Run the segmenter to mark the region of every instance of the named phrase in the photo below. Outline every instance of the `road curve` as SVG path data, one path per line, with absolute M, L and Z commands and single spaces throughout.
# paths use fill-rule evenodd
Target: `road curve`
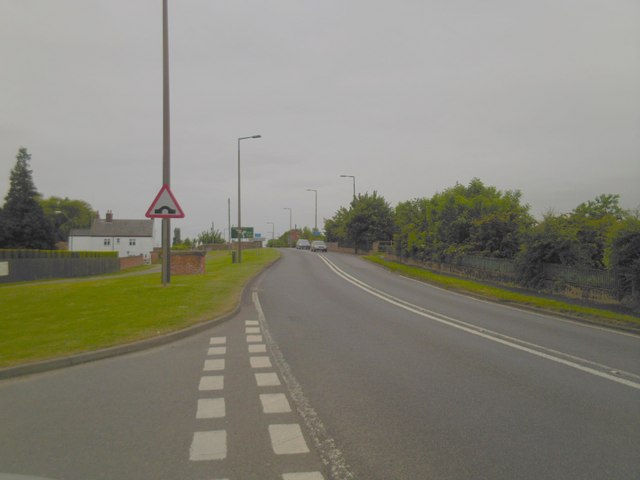
M 366 479 L 443 478 L 534 479 L 637 478 L 640 468 L 640 339 L 636 336 L 507 307 L 452 293 L 400 277 L 353 256 L 291 251 L 260 280 L 258 292 L 269 330 L 298 382 L 345 458 L 354 477 Z

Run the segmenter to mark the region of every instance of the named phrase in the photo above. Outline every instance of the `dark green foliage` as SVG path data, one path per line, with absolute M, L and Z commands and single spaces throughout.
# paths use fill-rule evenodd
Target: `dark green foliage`
M 392 239 L 395 229 L 394 212 L 384 198 L 374 191 L 373 194 L 360 194 L 352 201 L 349 210 L 341 207 L 331 219 L 325 219 L 324 230 L 325 228 L 326 241 L 352 245 L 355 249 L 369 249 L 374 241 L 387 241 Z
M 538 287 L 544 283 L 543 263 L 560 264 L 569 266 L 584 265 L 588 263 L 588 255 L 578 237 L 576 224 L 571 221 L 570 216 L 564 215 L 557 216 L 549 212 L 541 222 L 527 232 L 524 239 L 522 250 L 518 258 L 518 268 L 521 282 L 527 286 Z
M 637 218 L 628 218 L 617 226 L 612 236 L 610 259 L 611 266 L 618 275 L 621 282 L 621 296 L 630 295 L 637 306 L 640 305 L 640 220 Z
M 10 187 L 5 202 L 0 220 L 0 230 L 3 231 L 1 248 L 53 249 L 55 244 L 53 226 L 46 217 L 41 206 L 38 201 L 38 194 L 32 179 L 32 172 L 29 167 L 30 156 L 25 148 L 21 147 L 16 157 L 17 161 L 10 175 Z
M 392 239 L 395 228 L 394 212 L 384 198 L 380 196 L 374 191 L 372 195 L 367 194 L 359 194 L 352 202 L 346 225 L 347 240 L 351 241 L 357 253 L 358 248 L 369 249 L 374 241 L 387 241 Z
M 478 179 L 473 179 L 468 186 L 458 184 L 428 199 L 426 198 L 400 203 L 396 209 L 398 233 L 395 238 L 397 251 L 404 256 L 409 256 L 423 260 L 438 260 L 451 259 L 464 254 L 470 254 L 503 258 L 513 258 L 519 251 L 522 235 L 534 222 L 530 214 L 528 205 L 520 205 L 521 193 L 517 191 L 502 192 L 493 187 L 486 186 Z
M 341 206 L 334 216 L 330 219 L 325 219 L 324 222 L 325 235 L 328 242 L 344 242 L 347 236 L 346 229 L 346 225 L 349 213 L 349 210 Z

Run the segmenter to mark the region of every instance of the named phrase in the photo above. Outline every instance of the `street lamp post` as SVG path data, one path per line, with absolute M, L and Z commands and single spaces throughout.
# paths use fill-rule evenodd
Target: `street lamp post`
M 314 234 L 318 231 L 317 224 L 317 196 L 318 190 L 314 189 L 307 189 L 307 191 L 315 192 L 315 215 Z
M 288 246 L 291 247 L 292 227 L 292 208 L 286 207 L 285 207 L 282 209 L 289 210 L 290 218 L 290 225 L 288 237 Z
M 163 107 L 163 185 L 170 186 L 170 115 L 169 82 L 169 57 L 168 34 L 168 15 L 167 0 L 163 0 Z M 170 218 L 162 218 L 162 274 L 161 274 L 163 286 L 170 284 L 171 278 L 170 235 Z
M 274 222 L 268 222 L 266 223 L 272 225 L 272 244 L 274 243 L 275 231 L 275 226 Z
M 353 182 L 353 197 L 355 201 L 356 195 L 355 180 L 355 176 L 351 175 L 340 175 L 340 177 L 347 178 L 352 178 Z
M 238 165 L 238 226 L 237 230 L 238 236 L 238 245 L 237 262 L 241 264 L 241 242 L 243 235 L 241 223 L 241 186 L 240 163 L 240 144 L 241 140 L 250 139 L 254 139 L 261 138 L 261 135 L 253 135 L 255 136 L 239 137 L 238 140 L 238 157 L 237 161 Z

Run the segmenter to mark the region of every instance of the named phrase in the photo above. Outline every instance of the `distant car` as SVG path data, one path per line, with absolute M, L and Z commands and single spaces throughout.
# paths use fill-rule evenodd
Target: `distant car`
M 307 249 L 307 250 L 311 248 L 311 246 L 310 242 L 306 239 L 299 239 L 296 244 L 296 249 Z
M 317 240 L 319 241 L 313 241 L 311 244 L 310 250 L 313 252 L 321 251 L 323 252 L 327 252 L 327 248 L 326 244 L 322 241 Z

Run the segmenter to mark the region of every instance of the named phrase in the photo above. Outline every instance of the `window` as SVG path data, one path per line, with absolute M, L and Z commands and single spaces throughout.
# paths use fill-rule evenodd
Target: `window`
M 131 246 L 135 246 L 136 244 L 136 239 L 134 238 L 130 238 L 129 241 L 129 245 Z
M 111 239 L 109 238 L 105 238 L 104 241 L 104 246 L 110 246 L 111 244 Z

